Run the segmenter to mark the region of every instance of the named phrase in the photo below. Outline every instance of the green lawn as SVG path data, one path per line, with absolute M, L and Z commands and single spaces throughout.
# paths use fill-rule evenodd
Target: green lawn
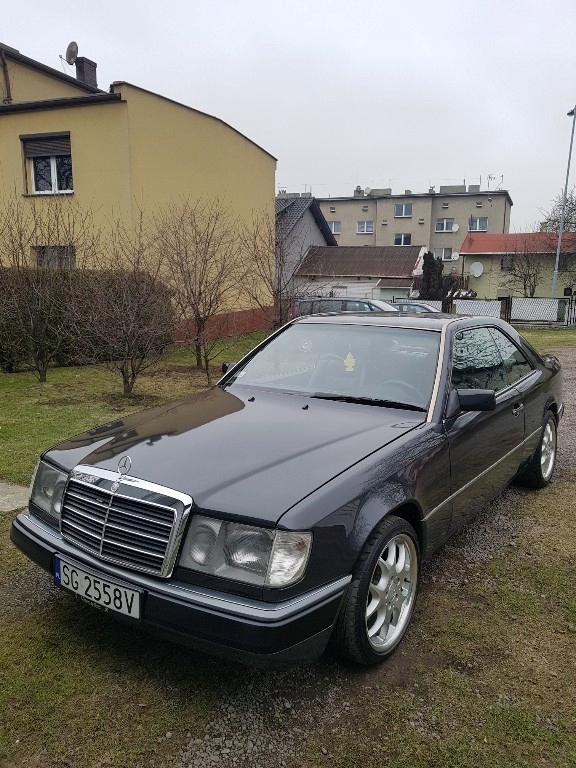
M 120 377 L 102 366 L 58 368 L 49 370 L 47 382 L 41 385 L 32 373 L 0 374 L 0 481 L 28 484 L 35 462 L 42 450 L 65 438 L 113 418 L 188 395 L 206 388 L 206 375 L 193 366 L 193 353 L 189 348 L 177 347 L 164 362 L 142 373 L 137 381 L 134 396 L 127 398 L 123 397 Z M 245 335 L 238 340 L 223 340 L 213 360 L 213 379 L 219 378 L 221 362 L 239 359 L 264 337 L 263 333 Z

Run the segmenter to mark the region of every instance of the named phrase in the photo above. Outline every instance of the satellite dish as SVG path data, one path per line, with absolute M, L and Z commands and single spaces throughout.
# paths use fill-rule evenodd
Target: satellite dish
M 484 270 L 483 264 L 479 262 L 474 262 L 470 265 L 469 270 L 471 275 L 477 278 L 481 276 Z
M 76 42 L 72 41 L 67 47 L 65 57 L 66 62 L 70 65 L 74 64 L 78 55 L 78 46 Z
M 451 256 L 451 260 L 453 261 L 457 261 L 458 260 L 460 255 L 459 252 L 452 252 Z
M 370 187 L 366 187 L 364 191 L 365 195 L 369 195 L 371 191 L 371 189 Z
M 459 225 L 457 224 L 453 224 L 452 229 L 453 232 L 457 232 L 459 229 Z

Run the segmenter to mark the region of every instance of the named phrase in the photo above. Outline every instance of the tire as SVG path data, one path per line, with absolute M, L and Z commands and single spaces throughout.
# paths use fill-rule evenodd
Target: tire
M 366 544 L 357 563 L 345 602 L 335 625 L 334 643 L 336 651 L 343 658 L 365 665 L 374 665 L 382 662 L 395 650 L 406 633 L 412 614 L 419 585 L 420 571 L 420 555 L 418 539 L 412 526 L 399 517 L 387 516 L 376 528 Z
M 533 488 L 543 488 L 549 483 L 553 473 L 555 465 L 557 445 L 557 424 L 555 416 L 551 411 L 547 411 L 543 421 L 541 434 L 538 446 L 528 465 L 520 477 L 518 482 L 522 485 Z

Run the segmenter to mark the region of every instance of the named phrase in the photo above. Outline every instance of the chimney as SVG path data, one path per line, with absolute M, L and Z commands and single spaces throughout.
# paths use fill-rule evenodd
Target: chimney
M 97 81 L 96 72 L 97 64 L 85 57 L 77 57 L 75 62 L 76 68 L 76 76 L 78 80 L 89 86 L 97 87 Z

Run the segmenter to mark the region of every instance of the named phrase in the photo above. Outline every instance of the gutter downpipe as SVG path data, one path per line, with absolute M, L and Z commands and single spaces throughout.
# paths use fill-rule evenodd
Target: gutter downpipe
M 567 194 L 573 144 L 575 126 L 576 124 L 576 106 L 566 115 L 573 117 L 570 143 L 565 183 L 562 206 L 555 263 L 552 279 L 551 292 L 551 298 L 556 299 L 559 264 L 564 226 L 565 211 L 567 199 Z
M 0 59 L 2 66 L 4 78 L 5 86 L 5 92 L 6 94 L 3 100 L 4 104 L 12 104 L 12 98 L 9 75 L 8 67 L 5 55 L 5 50 L 0 48 Z

